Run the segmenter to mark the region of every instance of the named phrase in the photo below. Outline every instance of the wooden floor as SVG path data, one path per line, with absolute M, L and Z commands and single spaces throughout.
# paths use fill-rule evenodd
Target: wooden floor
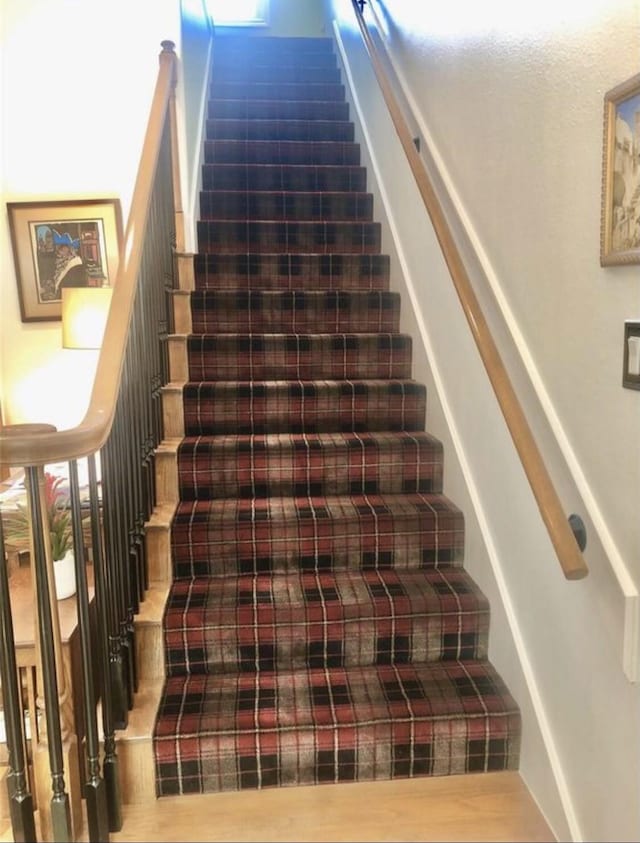
M 421 841 L 555 841 L 553 836 L 518 774 L 495 774 L 415 779 L 400 781 L 272 789 L 248 793 L 233 793 L 204 796 L 161 798 L 153 809 L 131 806 L 127 809 L 123 831 L 111 837 L 116 841 L 270 841 Z
M 123 831 L 111 835 L 112 842 L 159 841 L 252 841 L 266 843 L 273 841 L 370 841 L 512 841 L 556 841 L 517 773 L 492 773 L 452 777 L 426 778 L 387 782 L 285 788 L 204 796 L 163 797 L 152 805 L 125 806 Z M 11 832 L 5 823 L 0 840 L 13 840 Z

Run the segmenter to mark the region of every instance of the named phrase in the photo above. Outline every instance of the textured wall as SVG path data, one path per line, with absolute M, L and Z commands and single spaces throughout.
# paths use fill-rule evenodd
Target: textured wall
M 396 58 L 498 278 L 560 420 L 624 559 L 640 581 L 640 395 L 621 387 L 623 322 L 640 318 L 640 266 L 600 268 L 599 258 L 603 93 L 640 71 L 640 3 L 636 0 L 543 0 L 528 7 L 500 2 L 455 4 L 455 19 L 443 3 L 424 8 L 405 0 L 384 2 L 388 13 L 389 39 Z

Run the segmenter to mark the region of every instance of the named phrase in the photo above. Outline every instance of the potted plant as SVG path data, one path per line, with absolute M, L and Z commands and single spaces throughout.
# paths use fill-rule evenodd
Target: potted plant
M 49 528 L 49 537 L 57 598 L 61 600 L 73 595 L 76 589 L 71 518 L 68 498 L 60 487 L 65 478 L 45 472 L 44 477 L 45 481 L 44 492 L 46 511 Z M 3 525 L 6 538 L 18 544 L 26 544 L 30 538 L 30 517 L 27 505 L 20 501 L 16 503 L 16 509 L 3 513 Z

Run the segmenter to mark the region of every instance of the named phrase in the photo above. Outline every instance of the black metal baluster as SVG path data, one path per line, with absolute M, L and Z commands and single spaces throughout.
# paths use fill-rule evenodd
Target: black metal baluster
M 104 449 L 105 458 L 105 466 L 114 495 L 112 515 L 113 519 L 114 547 L 110 563 L 111 568 L 114 573 L 114 601 L 117 608 L 116 617 L 119 654 L 122 658 L 123 675 L 127 709 L 132 708 L 133 692 L 130 663 L 129 642 L 125 629 L 128 592 L 127 580 L 128 576 L 128 551 L 126 502 L 123 497 L 122 467 L 127 458 L 122 448 L 122 418 L 123 396 L 127 388 L 127 370 L 123 368 L 121 387 L 110 437 Z
M 126 503 L 124 496 L 124 485 L 122 481 L 122 464 L 126 456 L 126 449 L 122 446 L 128 434 L 122 432 L 122 414 L 123 392 L 121 391 L 115 418 L 108 444 L 108 467 L 115 494 L 114 518 L 115 552 L 112 563 L 115 576 L 117 615 L 119 646 L 124 674 L 124 687 L 126 694 L 126 707 L 130 710 L 133 703 L 134 685 L 131 646 L 127 622 L 129 599 L 129 578 L 128 535 Z M 126 385 L 122 385 L 126 391 Z
M 157 441 L 161 441 L 163 434 L 161 395 L 161 389 L 169 381 L 168 335 L 173 329 L 173 309 L 172 302 L 176 271 L 175 254 L 176 256 L 175 201 L 172 175 L 167 175 L 161 186 L 164 195 L 161 205 L 164 217 L 162 227 L 168 246 L 163 253 L 165 259 L 156 289 L 156 299 L 159 313 L 158 380 L 156 398 Z M 171 126 L 167 125 L 163 148 L 165 157 L 163 171 L 172 174 Z
M 112 708 L 112 684 L 110 666 L 109 634 L 108 575 L 105 562 L 104 545 L 100 521 L 100 505 L 95 455 L 89 455 L 88 460 L 89 496 L 90 504 L 96 614 L 97 645 L 100 668 L 102 709 L 102 718 L 104 741 L 103 774 L 105 782 L 110 831 L 119 831 L 122 827 L 122 818 L 119 762 L 116 751 L 115 730 Z M 104 512 L 104 500 L 101 506 Z
M 11 821 L 14 840 L 18 843 L 36 840 L 35 822 L 32 796 L 28 788 L 28 773 L 26 765 L 23 724 L 23 709 L 16 658 L 9 581 L 5 561 L 4 537 L 0 518 L 0 675 L 2 684 L 9 771 L 7 782 Z
M 135 437 L 135 428 L 132 411 L 132 394 L 135 390 L 135 378 L 132 369 L 132 361 L 133 331 L 130 337 L 125 359 L 124 371 L 125 387 L 121 394 L 118 414 L 117 437 L 117 451 L 121 458 L 122 469 L 118 476 L 123 519 L 123 558 L 125 565 L 122 587 L 122 598 L 121 634 L 127 655 L 128 677 L 131 691 L 130 706 L 133 706 L 133 696 L 138 687 L 136 658 L 134 617 L 139 610 L 139 595 L 137 569 L 138 563 L 135 536 L 135 503 L 133 497 L 132 473 L 136 472 Z
M 32 524 L 34 557 L 32 561 L 35 570 L 36 596 L 38 611 L 38 631 L 40 650 L 48 748 L 52 788 L 50 807 L 53 837 L 55 841 L 72 841 L 72 829 L 69 798 L 65 788 L 63 752 L 54 643 L 54 633 L 46 557 L 45 540 L 42 528 L 42 510 L 40 497 L 38 469 L 32 466 L 26 469 L 28 497 Z
M 128 721 L 128 693 L 126 683 L 126 669 L 120 633 L 119 596 L 119 581 L 120 573 L 117 523 L 118 505 L 117 487 L 114 481 L 112 433 L 101 452 L 101 474 L 105 551 L 105 572 L 107 605 L 111 698 L 113 717 L 113 725 L 115 729 L 125 729 Z
M 152 398 L 153 392 L 153 371 L 150 362 L 149 349 L 153 346 L 155 330 L 155 320 L 154 315 L 149 305 L 151 285 L 148 278 L 144 287 L 143 310 L 143 319 L 147 327 L 140 350 L 140 365 L 144 375 L 145 387 L 141 402 L 143 418 L 143 434 L 141 438 L 141 445 L 144 471 L 143 476 L 143 507 L 141 514 L 144 523 L 149 517 L 155 504 L 156 492 L 155 463 L 155 449 L 158 443 L 154 441 L 153 432 Z M 148 567 L 145 553 L 145 564 L 143 570 L 145 582 L 148 588 Z
M 86 773 L 88 777 L 84 784 L 84 790 L 90 841 L 109 841 L 109 827 L 105 784 L 100 771 L 100 754 L 96 713 L 96 704 L 94 678 L 92 666 L 92 644 L 88 587 L 84 547 L 84 538 L 77 464 L 76 460 L 70 460 L 69 465 L 70 490 L 76 585 L 76 596 L 81 657 L 82 697 L 84 710 L 86 747 Z
M 132 381 L 139 386 L 132 390 L 130 410 L 130 426 L 132 433 L 130 440 L 130 465 L 132 470 L 129 482 L 131 498 L 130 548 L 135 564 L 135 591 L 138 601 L 142 600 L 148 584 L 145 572 L 144 537 L 144 526 L 146 519 L 143 502 L 144 496 L 143 486 L 144 482 L 145 460 L 143 451 L 144 429 L 144 393 L 146 389 L 146 382 L 140 362 L 141 356 L 140 348 L 143 340 L 143 322 L 140 318 L 140 297 L 143 289 L 138 289 L 133 317 L 133 329 L 130 350 L 130 363 L 133 376 Z

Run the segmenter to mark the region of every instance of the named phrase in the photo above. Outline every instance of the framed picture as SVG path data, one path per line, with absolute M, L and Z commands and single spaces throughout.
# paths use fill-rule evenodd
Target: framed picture
M 601 249 L 600 262 L 603 266 L 640 263 L 640 73 L 605 94 L 604 107 L 604 126 Z
M 22 322 L 61 320 L 62 292 L 63 287 L 100 286 L 113 286 L 117 274 L 122 237 L 122 223 L 120 203 L 117 199 L 88 199 L 82 200 L 34 202 L 12 202 L 7 204 Z

